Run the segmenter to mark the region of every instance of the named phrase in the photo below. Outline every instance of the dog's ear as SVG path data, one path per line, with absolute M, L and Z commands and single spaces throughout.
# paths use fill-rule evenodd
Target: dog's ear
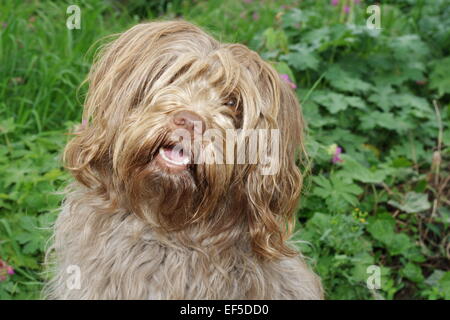
M 77 181 L 89 188 L 96 189 L 102 186 L 105 182 L 110 180 L 110 172 L 108 162 L 106 136 L 105 131 L 102 132 L 99 128 L 89 127 L 84 123 L 75 129 L 74 136 L 68 143 L 64 151 L 64 163 L 66 167 L 72 174 Z
M 295 251 L 288 246 L 286 241 L 291 234 L 295 221 L 295 211 L 299 198 L 302 185 L 302 175 L 296 163 L 297 158 L 306 156 L 303 144 L 303 134 L 304 124 L 299 104 L 293 90 L 284 82 L 280 78 L 277 72 L 268 64 L 262 61 L 263 65 L 257 81 L 258 90 L 262 96 L 258 107 L 258 122 L 255 127 L 268 130 L 266 131 L 276 130 L 279 135 L 278 143 L 269 145 L 271 155 L 269 164 L 272 169 L 268 172 L 261 171 L 261 164 L 251 167 L 246 184 L 246 193 L 249 199 L 250 207 L 248 219 L 253 245 L 253 250 L 262 257 L 269 258 L 296 255 Z
M 74 138 L 69 141 L 64 151 L 64 163 L 66 167 L 72 174 L 76 180 L 87 187 L 100 193 L 106 193 L 111 183 L 111 149 L 117 130 L 127 111 L 128 105 L 122 100 L 123 92 L 117 92 L 118 88 L 123 88 L 126 77 L 126 72 L 118 73 L 114 61 L 120 59 L 121 52 L 118 48 L 124 36 L 105 45 L 99 52 L 87 78 L 84 82 L 89 86 L 82 117 L 82 124 L 76 127 L 74 133 Z

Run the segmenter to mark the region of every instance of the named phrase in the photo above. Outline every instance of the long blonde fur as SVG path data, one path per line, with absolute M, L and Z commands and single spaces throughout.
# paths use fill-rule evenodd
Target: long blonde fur
M 86 123 L 76 129 L 75 136 L 67 145 L 64 155 L 65 164 L 76 180 L 68 190 L 60 215 L 56 221 L 54 241 L 48 256 L 55 266 L 54 275 L 44 291 L 45 297 L 57 299 L 319 299 L 323 297 L 320 281 L 289 242 L 295 219 L 294 211 L 300 195 L 302 176 L 296 164 L 297 153 L 303 154 L 303 121 L 295 94 L 279 77 L 275 70 L 255 53 L 242 45 L 220 43 L 194 25 L 181 21 L 142 23 L 127 31 L 105 47 L 94 64 L 88 78 L 89 90 L 83 114 Z M 159 148 L 170 142 L 172 114 L 181 110 L 188 110 L 198 115 L 208 128 L 224 132 L 228 129 L 279 129 L 281 134 L 280 167 L 275 175 L 262 175 L 255 164 L 199 164 L 184 172 L 173 174 L 159 167 L 154 160 Z M 73 265 L 79 267 L 81 285 L 78 289 L 67 288 L 68 267 Z M 231 97 L 237 101 L 233 109 L 223 103 Z

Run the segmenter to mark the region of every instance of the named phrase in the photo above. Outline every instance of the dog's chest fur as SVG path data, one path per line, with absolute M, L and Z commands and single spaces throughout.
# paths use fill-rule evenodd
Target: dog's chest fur
M 273 261 L 261 261 L 252 252 L 245 232 L 237 231 L 235 244 L 227 246 L 207 245 L 211 241 L 220 241 L 220 234 L 217 239 L 205 238 L 201 241 L 197 241 L 202 235 L 193 230 L 177 237 L 168 238 L 154 231 L 146 224 L 132 214 L 121 213 L 113 214 L 102 214 L 83 204 L 82 195 L 78 194 L 67 200 L 57 221 L 54 245 L 56 264 L 55 276 L 46 288 L 47 297 L 59 299 L 313 299 L 321 297 L 320 286 L 318 279 L 299 258 L 289 258 Z M 79 267 L 80 275 L 79 287 L 73 285 L 74 275 L 70 266 Z M 72 286 L 68 285 L 68 281 L 72 281 Z

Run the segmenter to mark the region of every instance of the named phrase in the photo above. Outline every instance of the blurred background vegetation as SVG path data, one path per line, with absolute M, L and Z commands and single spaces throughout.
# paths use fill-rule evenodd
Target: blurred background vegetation
M 37 299 L 44 279 L 42 266 L 44 249 L 50 234 L 48 227 L 56 217 L 62 190 L 69 178 L 60 161 L 60 154 L 68 138 L 66 134 L 75 123 L 79 123 L 86 87 L 79 88 L 89 69 L 94 55 L 104 36 L 122 31 L 143 20 L 182 18 L 200 25 L 222 41 L 244 43 L 270 61 L 296 90 L 309 126 L 307 146 L 312 162 L 298 213 L 297 239 L 309 263 L 322 276 L 328 299 L 450 299 L 449 243 L 450 197 L 450 2 L 446 0 L 413 0 L 381 1 L 381 31 L 366 28 L 367 7 L 376 1 L 340 0 L 302 0 L 280 1 L 233 0 L 123 1 L 103 0 L 81 1 L 21 1 L 3 0 L 0 5 L 0 299 Z M 81 10 L 81 30 L 66 29 L 67 6 L 77 4 Z M 369 265 L 381 266 L 381 288 L 369 290 L 366 285 Z

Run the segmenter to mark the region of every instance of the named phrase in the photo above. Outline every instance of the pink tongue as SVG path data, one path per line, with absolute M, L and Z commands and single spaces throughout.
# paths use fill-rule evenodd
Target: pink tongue
M 172 160 L 176 162 L 180 162 L 184 161 L 187 157 L 183 154 L 182 150 L 181 150 L 177 148 L 164 148 L 164 152 L 167 157 Z

